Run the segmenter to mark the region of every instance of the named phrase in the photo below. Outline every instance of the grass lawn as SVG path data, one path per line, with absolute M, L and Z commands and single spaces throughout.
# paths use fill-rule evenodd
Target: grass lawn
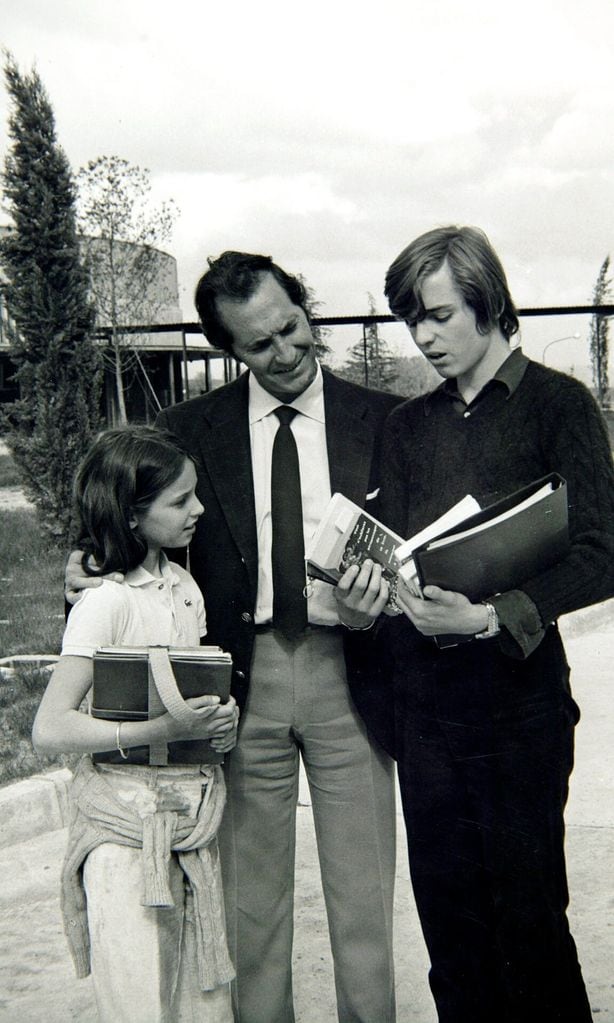
M 54 654 L 60 651 L 64 622 L 63 585 L 64 551 L 47 549 L 41 537 L 35 512 L 27 510 L 0 510 L 0 658 L 18 654 Z M 0 679 L 0 784 L 54 766 L 65 765 L 69 758 L 54 759 L 38 756 L 31 747 L 30 737 L 32 722 L 48 677 L 46 673 L 24 668 L 9 679 Z

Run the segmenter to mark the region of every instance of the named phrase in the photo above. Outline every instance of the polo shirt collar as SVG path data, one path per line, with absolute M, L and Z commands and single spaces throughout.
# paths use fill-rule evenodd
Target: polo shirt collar
M 489 387 L 495 382 L 502 384 L 507 392 L 506 401 L 514 394 L 523 379 L 530 360 L 525 356 L 520 347 L 513 350 L 494 375 L 474 398 L 470 404 L 479 400 L 485 389 Z M 456 379 L 446 379 L 435 390 L 426 395 L 424 401 L 425 415 L 429 415 L 432 401 L 443 398 L 460 397 L 457 386 Z
M 125 574 L 125 582 L 129 585 L 136 588 L 152 584 L 160 585 L 160 577 L 154 576 L 141 565 Z M 179 578 L 172 568 L 170 563 L 165 553 L 161 551 L 160 558 L 160 565 L 163 581 L 168 581 L 172 587 L 180 582 Z

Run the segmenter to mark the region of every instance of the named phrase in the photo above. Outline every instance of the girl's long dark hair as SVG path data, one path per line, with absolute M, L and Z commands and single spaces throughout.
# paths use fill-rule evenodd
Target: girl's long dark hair
M 130 426 L 102 432 L 82 460 L 76 476 L 74 493 L 78 517 L 78 546 L 84 551 L 83 566 L 87 574 L 94 575 L 117 571 L 125 573 L 141 564 L 147 553 L 147 544 L 129 524 L 134 512 L 144 512 L 162 491 L 176 480 L 183 470 L 188 453 L 182 449 L 179 441 L 169 432 L 149 426 Z

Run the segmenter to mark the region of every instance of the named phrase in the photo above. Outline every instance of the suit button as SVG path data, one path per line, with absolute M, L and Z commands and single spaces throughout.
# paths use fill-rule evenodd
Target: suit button
M 251 623 L 253 621 L 253 617 L 251 613 L 246 611 L 244 611 L 241 615 L 241 620 L 247 623 Z
M 235 673 L 238 678 L 244 679 L 245 677 L 245 672 L 238 670 L 237 669 Z

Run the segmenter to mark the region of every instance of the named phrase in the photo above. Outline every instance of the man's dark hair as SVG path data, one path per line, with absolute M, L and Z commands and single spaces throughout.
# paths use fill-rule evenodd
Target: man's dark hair
M 249 299 L 261 283 L 264 274 L 271 274 L 286 293 L 291 302 L 302 309 L 308 317 L 308 300 L 307 289 L 300 279 L 287 273 L 268 256 L 232 251 L 226 251 L 216 259 L 208 259 L 209 268 L 201 277 L 195 290 L 195 304 L 204 333 L 211 345 L 232 353 L 234 339 L 222 324 L 217 307 L 217 300 L 221 298 L 239 302 Z
M 424 314 L 421 292 L 424 280 L 447 262 L 452 276 L 467 305 L 475 312 L 477 332 L 486 334 L 497 325 L 507 340 L 519 330 L 518 316 L 510 294 L 504 269 L 486 234 L 478 228 L 449 226 L 435 229 L 420 236 L 404 249 L 392 263 L 386 275 L 385 292 L 392 313 L 409 324 L 419 321 Z

